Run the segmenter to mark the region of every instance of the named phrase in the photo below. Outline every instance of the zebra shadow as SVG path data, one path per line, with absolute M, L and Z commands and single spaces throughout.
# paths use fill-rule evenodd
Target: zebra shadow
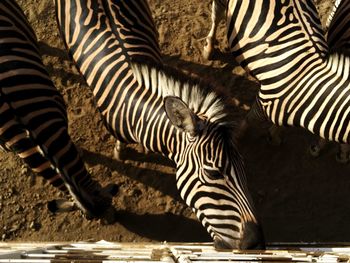
M 144 213 L 146 214 L 138 214 L 128 211 L 118 211 L 117 219 L 117 223 L 120 224 L 128 230 L 140 236 L 148 238 L 152 240 L 175 242 L 208 242 L 212 240 L 209 235 L 198 220 L 193 219 L 180 215 L 174 214 L 170 212 L 166 212 L 158 214 Z M 111 170 L 126 176 L 131 179 L 157 190 L 177 201 L 182 202 L 181 198 L 176 187 L 176 183 L 174 174 L 168 174 L 163 171 L 159 171 L 152 169 L 142 168 L 133 164 L 136 160 L 140 160 L 151 163 L 163 164 L 169 167 L 173 167 L 172 163 L 168 160 L 160 155 L 156 154 L 142 154 L 131 150 L 133 158 L 132 162 L 121 162 L 107 156 L 97 153 L 82 149 L 84 161 L 91 165 L 103 165 Z
M 175 67 L 185 72 L 199 77 L 203 80 L 212 84 L 219 93 L 225 94 L 233 101 L 237 108 L 243 116 L 245 115 L 247 110 L 254 101 L 260 87 L 260 85 L 250 77 L 247 72 L 236 63 L 233 57 L 228 54 L 223 54 L 225 63 L 209 62 L 196 62 L 184 60 L 177 56 L 164 55 L 163 58 L 165 64 Z M 239 109 L 245 109 L 242 111 Z
M 78 70 L 72 60 L 67 50 L 51 46 L 45 43 L 46 42 L 39 41 L 39 50 L 41 55 L 43 56 L 56 57 L 60 61 L 59 64 L 64 62 L 69 62 L 70 69 L 68 71 L 61 66 L 59 67 L 51 62 L 45 63 L 45 66 L 50 76 L 60 76 L 60 80 L 64 86 L 69 86 L 69 83 L 79 83 L 83 85 L 87 85 L 84 79 L 80 74 Z
M 176 182 L 174 174 L 166 173 L 163 171 L 159 171 L 154 169 L 142 168 L 137 165 L 141 162 L 149 163 L 160 164 L 173 168 L 175 167 L 169 160 L 162 156 L 157 154 L 151 154 L 145 155 L 132 150 L 133 154 L 128 156 L 133 156 L 132 162 L 124 162 L 118 161 L 113 158 L 97 153 L 82 149 L 84 161 L 91 165 L 103 165 L 111 170 L 124 175 L 132 179 L 161 192 L 164 194 L 169 196 L 176 200 L 181 200 L 176 187 Z M 135 160 L 136 164 L 134 166 Z
M 53 47 L 42 41 L 39 41 L 38 44 L 41 55 L 45 55 L 53 57 L 57 57 L 63 60 L 69 61 L 70 59 L 70 58 L 67 51 L 64 49 Z
M 158 214 L 137 214 L 126 211 L 120 211 L 118 214 L 118 223 L 125 227 L 129 231 L 152 240 L 174 242 L 212 242 L 211 238 L 199 221 L 170 213 Z

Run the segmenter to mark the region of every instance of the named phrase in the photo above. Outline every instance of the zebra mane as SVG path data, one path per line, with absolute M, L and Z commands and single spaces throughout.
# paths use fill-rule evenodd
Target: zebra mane
M 223 96 L 220 92 L 215 89 L 215 86 L 208 82 L 204 83 L 201 79 L 190 76 L 178 70 L 162 65 L 149 65 L 146 63 L 137 63 L 133 62 L 132 67 L 137 81 L 145 86 L 145 88 L 149 89 L 160 97 L 164 98 L 167 96 L 176 96 L 183 100 L 194 113 L 201 118 L 205 119 L 209 122 L 228 127 L 233 127 L 234 125 L 231 114 L 232 110 L 232 106 L 227 100 L 228 96 Z

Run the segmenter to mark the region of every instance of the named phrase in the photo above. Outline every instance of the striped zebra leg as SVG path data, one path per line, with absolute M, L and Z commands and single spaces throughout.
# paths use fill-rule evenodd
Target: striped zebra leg
M 206 44 L 203 49 L 203 57 L 208 60 L 212 60 L 213 59 L 214 51 L 214 47 L 216 40 L 216 33 L 218 25 L 221 20 L 223 20 L 225 13 L 225 0 L 213 0 L 212 3 L 211 22 L 212 20 L 211 28 L 206 38 Z
M 112 196 L 102 188 L 98 182 L 92 179 L 87 171 L 77 150 L 68 133 L 66 110 L 63 98 L 54 86 L 42 62 L 38 49 L 35 35 L 20 7 L 13 0 L 2 0 L 0 4 L 0 122 L 0 140 L 5 147 L 16 153 L 31 169 L 47 180 L 55 187 L 66 193 L 70 194 L 76 205 L 86 214 L 92 217 L 104 217 L 106 212 L 111 210 Z

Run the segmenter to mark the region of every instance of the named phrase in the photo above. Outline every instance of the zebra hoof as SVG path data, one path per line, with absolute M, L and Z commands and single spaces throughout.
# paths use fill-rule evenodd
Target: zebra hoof
M 271 145 L 276 146 L 280 146 L 282 143 L 282 139 L 283 138 L 279 137 L 268 135 L 267 138 L 268 143 Z
M 10 150 L 9 148 L 8 148 L 4 145 L 0 144 L 0 152 L 6 153 L 11 151 Z
M 119 161 L 123 161 L 125 160 L 125 156 L 123 155 L 123 151 L 119 149 L 118 149 L 115 147 L 113 151 L 113 156 L 115 160 Z
M 348 154 L 341 153 L 337 153 L 336 156 L 336 161 L 339 163 L 344 164 L 348 163 L 350 159 Z
M 108 185 L 104 187 L 103 186 L 102 192 L 103 192 L 111 196 L 112 197 L 116 195 L 118 193 L 119 189 L 118 185 L 114 184 L 110 184 Z
M 309 148 L 309 152 L 311 156 L 315 157 L 319 157 L 321 152 L 321 150 L 319 146 L 317 145 L 311 145 Z
M 147 147 L 142 146 L 142 152 L 147 155 L 148 154 L 152 152 L 146 148 Z
M 203 50 L 202 55 L 205 60 L 213 60 L 214 54 L 213 46 L 209 44 L 205 45 L 207 46 L 204 46 Z
M 117 214 L 117 212 L 115 208 L 111 206 L 111 207 L 108 208 L 100 218 L 100 221 L 102 225 L 108 225 L 112 224 L 116 222 L 118 217 Z
M 117 213 L 116 209 L 112 206 L 110 206 L 101 214 L 100 214 L 97 216 L 88 212 L 89 213 L 84 213 L 83 215 L 86 219 L 90 221 L 97 220 L 103 225 L 109 225 L 115 223 L 117 219 Z
M 214 52 L 212 51 L 208 51 L 204 50 L 202 54 L 202 55 L 204 59 L 209 61 L 213 60 L 214 56 Z

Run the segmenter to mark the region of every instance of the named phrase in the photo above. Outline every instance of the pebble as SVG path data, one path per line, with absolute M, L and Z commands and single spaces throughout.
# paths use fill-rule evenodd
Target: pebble
M 29 226 L 31 230 L 32 229 L 33 231 L 37 231 L 41 228 L 41 224 L 40 223 L 36 223 L 33 221 L 32 221 Z
M 20 227 L 20 225 L 18 224 L 14 224 L 9 231 L 11 233 L 17 231 Z
M 28 167 L 24 166 L 22 166 L 21 170 L 21 174 L 24 175 L 28 173 Z

